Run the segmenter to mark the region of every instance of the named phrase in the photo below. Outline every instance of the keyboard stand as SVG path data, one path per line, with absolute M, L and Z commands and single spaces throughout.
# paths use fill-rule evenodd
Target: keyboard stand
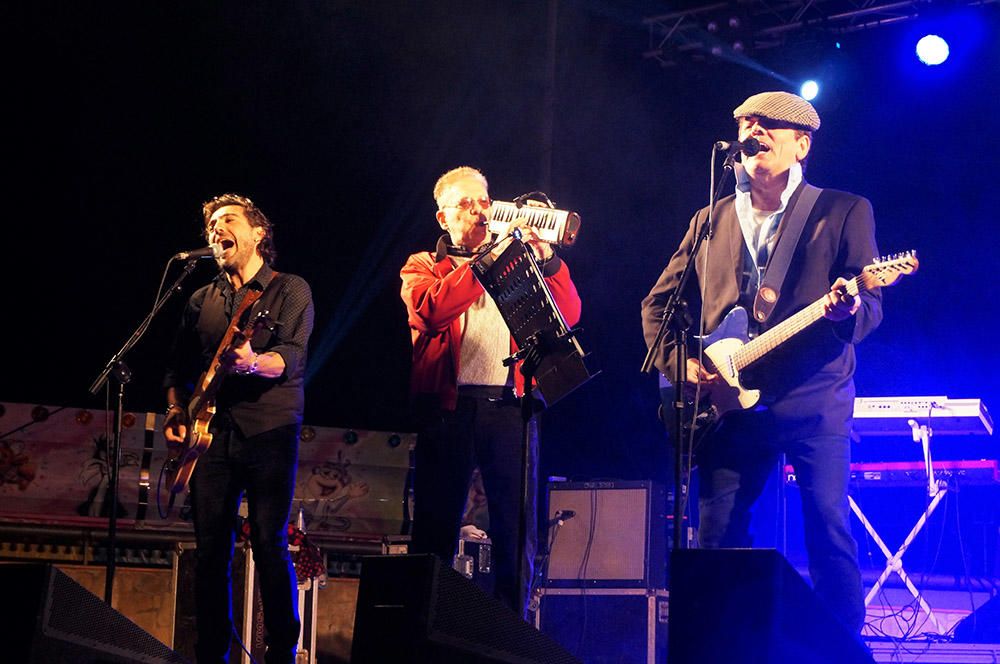
M 927 489 L 930 502 L 894 555 L 889 549 L 853 498 L 849 495 L 849 503 L 851 508 L 886 557 L 887 562 L 884 570 L 865 598 L 865 607 L 869 606 L 891 574 L 897 574 L 923 610 L 939 635 L 946 633 L 937 619 L 930 606 L 905 572 L 902 562 L 902 557 L 924 526 L 948 491 L 946 482 L 937 480 L 934 476 L 930 447 L 930 439 L 932 432 L 929 426 L 920 424 L 911 418 L 908 422 L 911 429 L 914 442 L 921 442 L 928 484 Z

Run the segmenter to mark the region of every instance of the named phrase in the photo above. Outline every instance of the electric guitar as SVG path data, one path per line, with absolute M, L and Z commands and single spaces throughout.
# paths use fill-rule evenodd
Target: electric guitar
M 234 322 L 229 326 L 208 368 L 201 376 L 186 408 L 188 419 L 187 435 L 183 450 L 168 468 L 171 493 L 178 494 L 186 489 L 198 460 L 210 447 L 214 435 L 208 430 L 216 411 L 216 397 L 226 375 L 224 357 L 250 340 L 262 329 L 274 330 L 275 324 L 268 311 L 260 312 L 241 329 L 237 324 L 261 295 L 261 291 L 249 290 L 232 318 Z
M 711 398 L 701 397 L 698 410 L 694 420 L 694 434 L 696 441 L 712 430 L 721 418 L 729 412 L 753 407 L 760 400 L 760 391 L 745 389 L 740 381 L 740 372 L 821 319 L 824 314 L 824 295 L 800 311 L 751 340 L 748 335 L 749 315 L 743 307 L 735 306 L 711 334 L 694 338 L 703 340 L 705 365 L 708 370 L 719 375 L 725 385 L 712 385 Z M 855 297 L 866 291 L 895 284 L 901 276 L 913 274 L 919 268 L 919 262 L 915 252 L 911 251 L 879 259 L 864 268 L 859 275 L 847 283 L 846 292 Z

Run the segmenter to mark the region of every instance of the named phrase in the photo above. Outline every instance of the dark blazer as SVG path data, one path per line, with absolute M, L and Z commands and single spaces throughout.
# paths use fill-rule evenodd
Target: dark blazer
M 744 386 L 762 389 L 762 402 L 769 407 L 766 418 L 770 434 L 784 438 L 828 434 L 848 434 L 853 407 L 855 358 L 853 346 L 879 325 L 882 317 L 881 293 L 877 290 L 863 293 L 860 309 L 854 317 L 834 324 L 824 318 L 742 372 Z M 767 330 L 823 296 L 837 277 L 853 278 L 877 257 L 872 206 L 866 198 L 825 188 L 810 213 L 790 263 L 776 307 L 760 331 Z M 697 335 L 702 314 L 706 333 L 715 329 L 731 308 L 740 302 L 740 282 L 746 250 L 735 208 L 735 194 L 717 203 L 712 240 L 703 244 L 696 259 L 696 271 L 684 292 L 694 324 L 690 336 Z M 680 245 L 642 305 L 643 332 L 648 346 L 654 340 L 664 305 L 677 284 L 694 244 L 695 231 L 707 218 L 708 208 L 696 212 Z M 657 353 L 656 365 L 668 378 L 674 374 L 666 343 Z M 788 202 L 790 211 L 802 191 L 801 184 Z M 778 229 L 779 237 L 789 216 L 786 210 Z

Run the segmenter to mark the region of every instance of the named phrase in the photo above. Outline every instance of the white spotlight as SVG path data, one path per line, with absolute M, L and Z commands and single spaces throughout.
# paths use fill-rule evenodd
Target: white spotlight
M 800 86 L 800 95 L 809 102 L 815 99 L 819 92 L 819 84 L 814 80 L 807 80 Z
M 923 37 L 917 42 L 916 49 L 916 53 L 920 61 L 929 66 L 938 65 L 942 63 L 948 58 L 950 51 L 948 43 L 938 35 L 929 34 Z

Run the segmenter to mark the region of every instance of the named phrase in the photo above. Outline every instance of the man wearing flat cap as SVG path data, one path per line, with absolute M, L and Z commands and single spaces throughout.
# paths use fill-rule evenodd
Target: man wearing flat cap
M 695 322 L 691 333 L 716 330 L 736 305 L 748 312 L 748 337 L 757 337 L 816 301 L 823 317 L 741 371 L 742 385 L 762 391 L 756 406 L 724 413 L 693 450 L 699 474 L 700 545 L 705 548 L 750 547 L 750 510 L 783 452 L 794 467 L 800 488 L 810 574 L 816 592 L 851 631 L 859 632 L 865 619 L 856 543 L 851 534 L 847 491 L 850 465 L 849 428 L 853 410 L 855 357 L 854 346 L 876 327 L 883 317 L 879 290 L 848 295 L 846 283 L 877 257 L 871 202 L 857 195 L 807 185 L 802 169 L 821 121 L 808 101 L 786 92 L 766 92 L 749 97 L 734 110 L 739 141 L 759 140 L 761 151 L 735 164 L 736 193 L 720 199 L 713 214 L 713 233 L 694 256 L 695 270 L 682 295 Z M 654 343 L 666 301 L 675 289 L 708 213 L 707 207 L 695 214 L 679 247 L 641 306 L 646 344 Z M 709 402 L 726 386 L 695 344 L 690 345 L 684 394 L 691 399 L 699 382 L 698 399 Z M 668 377 L 675 375 L 670 334 L 656 354 L 656 367 Z

